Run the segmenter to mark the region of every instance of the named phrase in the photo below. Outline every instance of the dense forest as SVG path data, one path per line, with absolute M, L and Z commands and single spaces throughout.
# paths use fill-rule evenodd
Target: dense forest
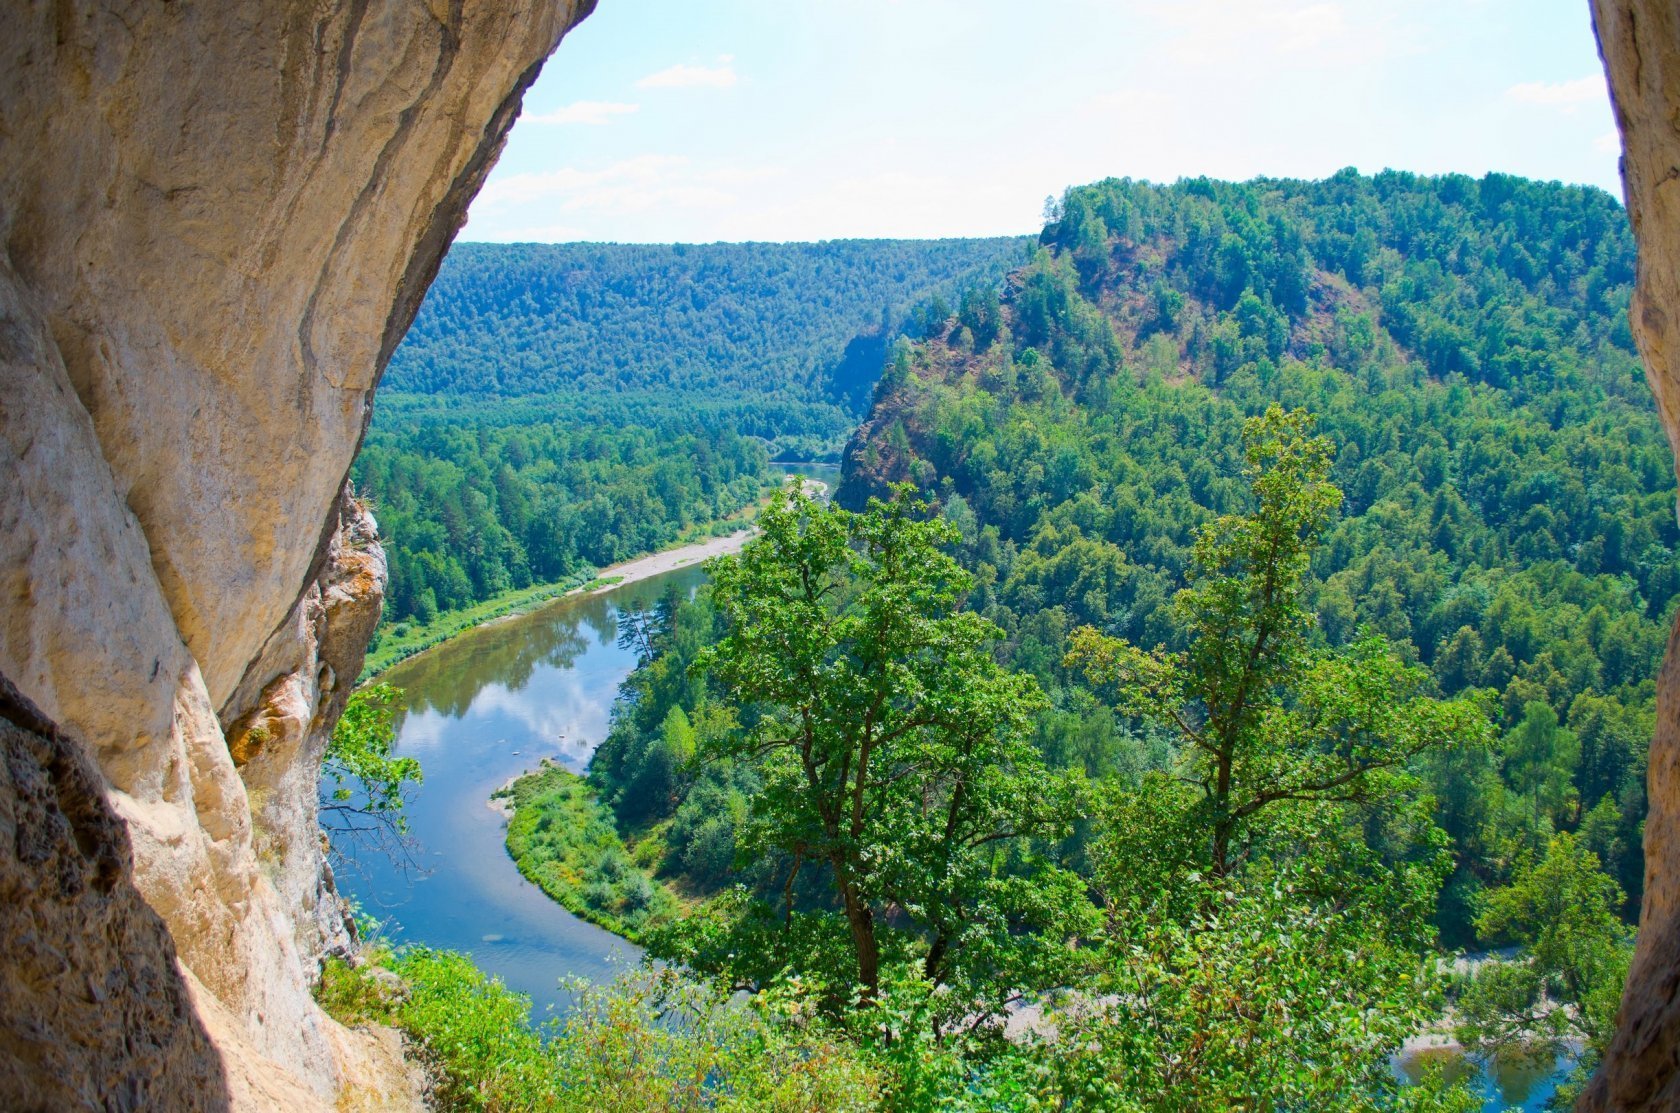
M 1643 878 L 1640 830 L 1655 677 L 1679 583 L 1669 455 L 1625 324 L 1634 248 L 1620 208 L 1602 192 L 1492 177 L 1483 180 L 1341 175 L 1323 183 L 1183 184 L 1163 190 L 1114 181 L 1069 193 L 1034 262 L 1011 278 L 1009 337 L 988 335 L 960 316 L 939 336 L 897 357 L 876 411 L 851 449 L 845 502 L 898 477 L 941 492 L 968 531 L 971 559 L 992 587 L 975 602 L 1010 632 L 1015 660 L 1057 689 L 1069 680 L 1056 666 L 1066 629 L 1089 623 L 1149 646 L 1181 639 L 1165 607 L 1187 570 L 1196 526 L 1241 502 L 1239 418 L 1274 402 L 1309 410 L 1338 448 L 1334 474 L 1347 499 L 1315 562 L 1310 598 L 1321 637 L 1334 646 L 1374 629 L 1432 670 L 1443 692 L 1497 689 L 1506 737 L 1499 751 L 1461 755 L 1434 773 L 1443 824 L 1455 839 L 1460 867 L 1443 897 L 1442 926 L 1449 943 L 1466 943 L 1478 891 L 1507 877 L 1519 850 L 1558 828 L 1582 828 L 1635 907 Z
M 461 608 L 507 591 L 553 581 L 662 548 L 692 527 L 718 522 L 755 501 L 770 473 L 763 443 L 725 431 L 645 426 L 588 428 L 557 421 L 525 424 L 500 420 L 493 409 L 471 422 L 419 421 L 373 431 L 358 457 L 353 475 L 359 492 L 374 504 L 386 546 L 390 573 L 385 620 L 431 622 L 442 611 Z
M 915 306 L 971 284 L 993 285 L 1023 257 L 1026 240 L 1001 238 L 933 241 L 840 241 L 816 244 L 614 245 L 455 245 L 387 373 L 372 430 L 351 474 L 359 493 L 374 506 L 391 559 L 385 624 L 418 623 L 535 583 L 550 583 L 649 551 L 728 518 L 756 501 L 773 458 L 833 457 L 867 403 L 888 343 Z
M 626 622 L 641 655 L 589 777 L 641 859 L 702 908 L 651 934 L 656 950 L 735 987 L 829 986 L 829 1010 L 884 1007 L 922 1042 L 890 1082 L 904 1108 L 925 1085 L 1008 1095 L 995 1108 L 1392 1108 L 1451 1096 L 1390 1093 L 1389 1055 L 1441 1007 L 1430 956 L 1448 948 L 1520 948 L 1450 988 L 1459 1037 L 1481 1048 L 1581 1046 L 1589 1068 L 1612 1019 L 1641 892 L 1645 767 L 1658 665 L 1680 586 L 1672 466 L 1625 324 L 1634 253 L 1623 210 L 1601 191 L 1504 178 L 1345 173 L 1322 182 L 1101 182 L 1064 196 L 1027 263 L 1006 279 L 926 302 L 889 354 L 835 507 L 780 497 L 765 517 L 765 538 L 715 567 L 710 590 Z M 1024 996 L 1042 1004 L 1068 989 L 1111 1006 L 1057 1014 L 1079 1039 L 985 1039 Z
M 914 305 L 972 284 L 993 284 L 1020 261 L 1028 240 L 1005 238 L 916 241 L 889 240 L 689 245 L 551 244 L 459 244 L 452 248 L 414 324 L 391 361 L 381 393 L 473 401 L 560 395 L 569 401 L 629 394 L 680 408 L 694 395 L 711 408 L 726 400 L 738 407 L 731 429 L 784 443 L 780 449 L 824 448 L 849 435 L 880 366 L 883 344 Z

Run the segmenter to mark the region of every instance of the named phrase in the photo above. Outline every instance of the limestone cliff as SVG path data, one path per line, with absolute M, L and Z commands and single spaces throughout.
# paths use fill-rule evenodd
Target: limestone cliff
M 304 593 L 249 667 L 228 706 L 242 710 L 237 720 L 222 722 L 228 745 L 246 788 L 253 819 L 254 850 L 292 917 L 295 943 L 305 955 L 347 951 L 352 941 L 345 913 L 333 889 L 330 869 L 323 860 L 317 834 L 318 771 L 334 724 L 343 711 L 378 619 L 386 581 L 385 561 L 372 515 L 352 499 L 342 501 L 322 574 Z
M 318 952 L 342 930 L 315 836 L 313 766 L 353 681 L 384 582 L 370 525 L 343 501 L 345 476 L 367 421 L 372 390 L 495 156 L 538 67 L 590 0 L 228 0 L 213 5 L 21 0 L 0 9 L 0 673 L 15 685 L 17 714 L 8 716 L 0 820 L 14 837 L 0 869 L 16 931 L 3 935 L 7 968 L 36 970 L 0 1006 L 9 1108 L 307 1106 L 332 1103 L 347 1075 L 380 1058 L 322 1016 L 307 994 Z
M 1670 0 L 1593 0 L 1593 19 L 1624 145 L 1622 165 L 1627 204 L 1638 244 L 1638 265 L 1630 319 L 1670 441 L 1680 461 L 1680 9 Z M 1649 815 L 1645 828 L 1646 879 L 1637 949 L 1614 1040 L 1599 1075 L 1581 1102 L 1581 1109 L 1631 1111 L 1680 1109 L 1680 623 L 1678 619 L 1659 680 L 1656 733 L 1649 752 Z

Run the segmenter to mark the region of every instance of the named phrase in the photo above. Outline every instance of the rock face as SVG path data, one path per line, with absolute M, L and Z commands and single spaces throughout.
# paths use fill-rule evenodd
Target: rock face
M 372 515 L 351 497 L 341 502 L 322 575 L 310 585 L 249 667 L 229 706 L 246 709 L 235 722 L 224 722 L 224 735 L 247 790 L 253 821 L 254 848 L 292 918 L 296 945 L 306 955 L 347 952 L 352 942 L 346 911 L 335 893 L 316 835 L 318 772 L 333 726 L 343 711 L 379 617 L 387 569 Z
M 226 1092 L 220 1061 L 190 1005 L 189 994 L 175 966 L 175 950 L 166 926 L 135 889 L 124 826 L 103 798 L 101 779 L 77 746 L 64 738 L 11 686 L 0 680 L 0 932 L 7 942 L 7 974 L 0 982 L 0 1010 L 7 1036 L 0 1040 L 0 1108 L 19 1109 L 121 1108 L 216 1108 L 196 1097 Z M 107 1054 L 114 1047 L 126 1047 L 123 1057 Z
M 7 1108 L 330 1107 L 354 1072 L 381 1058 L 322 1016 L 307 992 L 319 957 L 344 931 L 315 831 L 313 768 L 355 676 L 383 589 L 383 563 L 369 523 L 345 498 L 345 476 L 367 421 L 372 390 L 495 156 L 538 67 L 590 0 L 227 0 L 213 4 L 131 4 L 110 0 L 18 0 L 0 8 L 0 670 L 29 711 L 8 719 L 0 817 L 16 837 L 0 863 L 8 904 L 0 948 L 6 967 L 36 971 L 0 1007 Z M 91 1032 L 111 1037 L 94 1054 L 72 1046 Z
M 1670 0 L 1593 0 L 1593 18 L 1624 144 L 1622 167 L 1628 207 L 1638 242 L 1638 272 L 1631 310 L 1632 325 L 1668 435 L 1680 462 L 1680 9 Z M 1648 793 L 1650 808 L 1645 831 L 1646 881 L 1636 955 L 1622 1003 L 1618 1031 L 1599 1074 L 1578 1105 L 1583 1110 L 1651 1111 L 1680 1109 L 1680 625 L 1676 623 L 1659 680 L 1657 726 L 1650 753 Z

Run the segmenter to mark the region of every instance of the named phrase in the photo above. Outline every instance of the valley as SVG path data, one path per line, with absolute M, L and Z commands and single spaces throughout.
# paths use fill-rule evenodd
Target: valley
M 1652 1112 L 1680 1107 L 1680 552 L 1674 446 L 1680 443 L 1680 206 L 1680 12 L 1654 0 L 1452 4 L 686 4 L 670 0 L 56 5 L 24 0 L 0 14 L 0 472 L 0 1108 L 318 1113 L 705 1113 Z
M 1680 580 L 1664 446 L 1624 325 L 1632 247 L 1606 196 L 1520 180 L 1341 175 L 1322 183 L 1101 183 L 1068 192 L 1023 266 L 928 293 L 878 336 L 879 378 L 845 450 L 835 509 L 772 498 L 766 521 L 868 529 L 884 498 L 932 519 L 961 610 L 1021 694 L 1016 757 L 982 760 L 987 776 L 1029 760 L 1044 800 L 999 791 L 1016 824 L 984 837 L 995 884 L 1041 887 L 1045 903 L 880 890 L 889 952 L 918 954 L 941 900 L 962 925 L 962 900 L 1005 901 L 992 947 L 1029 947 L 964 990 L 970 1015 L 1080 984 L 1106 986 L 1101 944 L 1070 965 L 1026 955 L 1095 930 L 1082 916 L 1118 901 L 1154 903 L 1186 883 L 1170 856 L 1138 896 L 1103 872 L 1148 849 L 1126 843 L 1124 815 L 1181 806 L 1191 827 L 1284 799 L 1280 827 L 1233 819 L 1212 864 L 1237 901 L 1252 871 L 1298 870 L 1304 908 L 1335 917 L 1361 906 L 1361 935 L 1301 942 L 1354 948 L 1386 976 L 1451 949 L 1546 944 L 1549 922 L 1494 911 L 1544 874 L 1582 888 L 1590 964 L 1542 972 L 1526 957 L 1409 999 L 1390 982 L 1325 984 L 1369 1017 L 1391 1009 L 1391 1035 L 1313 1055 L 1353 1055 L 1347 1076 L 1382 1090 L 1398 1038 L 1441 1021 L 1430 993 L 1446 992 L 1457 1038 L 1590 1065 L 1604 1027 L 1592 995 L 1618 986 L 1644 879 L 1639 844 L 1654 672 Z M 587 776 L 520 798 L 519 867 L 573 909 L 704 975 L 763 992 L 791 973 L 845 978 L 833 931 L 838 864 L 799 868 L 810 838 L 767 844 L 762 809 L 779 774 L 747 740 L 786 709 L 730 695 L 712 647 L 739 630 L 696 568 L 494 623 L 381 676 L 409 693 L 393 751 L 437 763 L 448 786 L 413 812 L 438 874 L 417 885 L 392 876 L 357 894 L 391 911 L 396 939 L 460 949 L 544 1008 L 569 1008 L 560 975 L 609 980 L 614 939 L 548 901 L 497 852 L 502 824 L 484 800 L 541 759 Z M 1105 662 L 1146 648 L 1186 669 L 1186 587 L 1211 574 L 1209 540 L 1238 523 L 1269 466 L 1247 437 L 1321 451 L 1326 510 L 1298 535 L 1300 650 L 1318 669 L 1389 669 L 1390 701 L 1437 726 L 1390 757 L 1381 749 L 1423 728 L 1403 718 L 1358 728 L 1379 748 L 1356 760 L 1338 731 L 1266 759 L 1316 762 L 1332 792 L 1238 761 L 1237 776 L 1282 777 L 1245 805 L 1173 804 L 1219 711 L 1209 693 L 1165 720 Z M 727 423 L 647 456 L 664 509 L 601 492 L 598 512 L 677 521 L 689 532 L 720 527 L 779 483 L 768 444 Z M 478 413 L 465 456 L 427 428 L 468 427 L 398 393 L 411 453 L 450 451 L 508 498 L 509 464 L 588 456 L 637 462 L 565 406 L 564 392 Z M 638 395 L 642 413 L 700 412 L 736 387 L 666 376 Z M 984 1042 L 944 1047 L 939 1068 L 990 1078 L 1043 1051 Z M 1544 1002 L 1561 992 L 1576 1021 L 1562 1031 L 1516 1027 L 1493 983 Z M 1543 1103 L 1554 1084 L 1489 1069 L 1478 1101 Z M 1224 1020 L 1156 1016 L 1158 1054 Z M 808 371 L 754 385 L 766 407 L 810 397 Z M 1137 921 L 1146 949 L 1179 937 L 1169 904 Z M 1298 824 L 1350 846 L 1348 859 L 1303 857 Z M 1280 715 L 1303 715 L 1308 696 L 1263 682 Z M 541 436 L 574 437 L 575 448 L 536 447 L 520 429 L 539 410 Z M 1264 904 L 1251 910 L 1262 939 L 1296 911 Z M 1230 1037 L 1278 1039 L 1299 1055 L 1299 1030 L 1239 1028 Z M 883 830 L 910 820 L 916 804 L 881 799 Z M 721 450 L 738 461 L 734 489 L 707 477 Z M 933 956 L 980 928 L 937 929 Z M 923 788 L 924 808 L 967 774 Z M 1302 1010 L 1298 989 L 1280 988 L 1277 1008 Z M 360 474 L 381 476 L 377 435 Z M 1307 896 L 1333 876 L 1340 895 Z

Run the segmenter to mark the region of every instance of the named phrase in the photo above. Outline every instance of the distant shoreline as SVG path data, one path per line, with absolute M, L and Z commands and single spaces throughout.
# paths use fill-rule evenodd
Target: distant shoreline
M 429 654 L 474 631 L 494 626 L 535 613 L 568 599 L 606 592 L 715 557 L 738 552 L 757 530 L 747 527 L 730 534 L 680 546 L 645 555 L 604 568 L 590 581 L 559 594 L 547 597 L 526 608 L 518 608 L 463 628 L 435 643 L 390 663 L 366 679 L 370 682 L 392 669 Z
M 371 682 L 391 669 L 430 653 L 473 631 L 497 625 L 535 613 L 567 599 L 606 592 L 714 558 L 739 552 L 757 531 L 755 526 L 747 526 L 732 533 L 682 545 L 623 561 L 600 570 L 590 581 L 561 593 L 543 598 L 526 607 L 520 607 L 462 628 L 439 641 L 390 663 L 364 679 L 364 683 Z M 828 483 L 808 477 L 798 477 L 819 500 L 826 500 L 831 489 Z
M 509 613 L 477 624 L 469 629 L 476 629 L 501 623 L 538 611 L 552 604 L 575 596 L 600 594 L 716 557 L 739 552 L 757 531 L 756 527 L 750 526 L 730 534 L 663 550 L 616 564 L 601 570 L 594 580 L 545 601 L 527 611 Z M 809 477 L 789 477 L 801 479 L 817 498 L 826 499 L 830 484 Z

